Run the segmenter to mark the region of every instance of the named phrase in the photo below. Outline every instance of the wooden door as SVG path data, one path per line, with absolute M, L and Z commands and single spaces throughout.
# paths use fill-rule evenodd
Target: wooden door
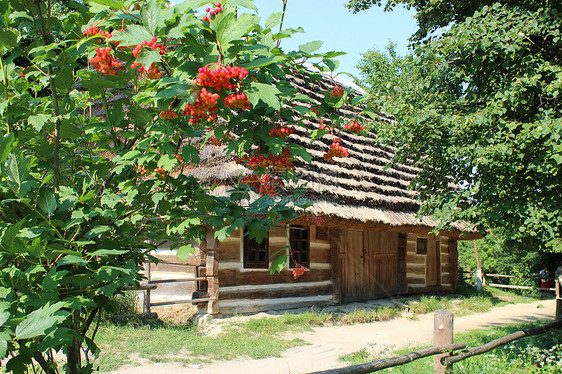
M 342 301 L 356 301 L 368 298 L 369 287 L 368 276 L 369 273 L 368 264 L 367 252 L 364 246 L 364 232 L 355 230 L 347 230 L 343 236 L 344 240 L 344 256 L 342 270 Z
M 428 245 L 426 261 L 426 286 L 437 286 L 441 285 L 441 272 L 440 249 L 440 244 L 439 240 L 428 240 Z
M 396 293 L 398 289 L 398 233 L 388 233 L 382 232 L 347 230 L 344 236 L 344 243 L 345 247 L 342 266 L 342 301 L 357 301 L 389 296 Z

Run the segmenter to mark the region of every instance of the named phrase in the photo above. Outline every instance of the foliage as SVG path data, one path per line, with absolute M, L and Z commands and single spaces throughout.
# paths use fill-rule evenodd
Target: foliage
M 484 233 L 487 229 L 501 228 L 507 238 L 518 240 L 533 238 L 540 244 L 539 250 L 559 248 L 562 229 L 561 199 L 562 137 L 560 90 L 562 83 L 562 68 L 560 62 L 562 20 L 560 3 L 539 1 L 467 2 L 448 0 L 432 2 L 413 0 L 387 2 L 389 8 L 399 3 L 416 9 L 419 29 L 412 39 L 413 57 L 397 58 L 393 56 L 381 62 L 381 55 L 367 56 L 360 65 L 369 84 L 376 84 L 377 70 L 384 74 L 391 70 L 390 83 L 398 82 L 399 87 L 385 93 L 400 126 L 382 124 L 379 129 L 381 136 L 394 142 L 399 148 L 397 161 L 414 160 L 423 170 L 412 183 L 424 204 L 420 214 L 432 214 L 442 220 L 442 225 L 455 221 L 466 221 L 477 225 Z M 357 0 L 347 4 L 357 11 L 381 2 Z M 399 73 L 406 72 L 406 79 L 397 80 L 394 76 L 396 65 L 400 67 Z
M 288 73 L 303 72 L 313 81 L 321 76 L 304 69 L 302 62 L 315 58 L 315 66 L 328 72 L 336 65 L 330 59 L 340 53 L 317 54 L 320 41 L 301 45 L 298 51 L 284 53 L 275 43 L 297 31 L 292 29 L 278 31 L 281 14 L 273 14 L 261 25 L 252 0 L 233 0 L 223 5 L 218 13 L 203 18 L 197 9 L 211 2 L 195 0 L 173 5 L 161 0 L 17 1 L 0 0 L 0 165 L 0 359 L 7 358 L 6 369 L 10 372 L 24 372 L 33 359 L 48 373 L 59 372 L 53 355 L 58 351 L 67 355 L 66 370 L 71 373 L 92 371 L 89 353 L 99 353 L 94 340 L 103 309 L 113 309 L 112 297 L 141 281 L 141 265 L 159 242 L 171 241 L 183 261 L 193 250 L 193 241 L 204 239 L 206 229 L 212 229 L 220 241 L 236 229 L 247 228 L 251 236 L 262 241 L 270 225 L 283 225 L 296 216 L 294 207 L 308 207 L 297 190 L 293 196 L 276 196 L 283 181 L 296 180 L 291 167 L 294 158 L 310 159 L 304 148 L 270 133 L 279 120 L 293 120 L 293 110 L 305 111 L 305 107 L 289 106 L 295 99 L 306 100 L 284 79 Z M 225 194 L 185 172 L 200 161 L 200 150 L 207 142 L 222 143 L 228 152 L 253 170 L 256 182 L 237 185 Z M 343 102 L 347 95 L 335 99 L 326 92 L 321 111 L 328 113 Z M 261 158 L 280 160 L 279 164 L 250 165 L 250 161 Z M 82 347 L 86 353 L 86 365 L 82 365 Z M 276 261 L 287 263 L 281 254 Z

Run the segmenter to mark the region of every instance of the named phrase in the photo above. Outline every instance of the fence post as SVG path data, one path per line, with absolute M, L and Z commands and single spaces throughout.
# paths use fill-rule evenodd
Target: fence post
M 554 287 L 556 290 L 556 311 L 555 320 L 558 321 L 562 318 L 562 295 L 560 295 L 560 278 L 556 278 L 555 280 L 554 278 Z
M 208 288 L 207 287 L 208 296 L 211 300 L 207 302 L 207 314 L 218 314 L 218 296 L 219 292 L 218 275 L 218 262 L 216 258 L 216 251 L 207 251 L 206 266 L 206 273 Z
M 150 298 L 151 300 L 151 290 L 147 288 L 144 292 L 143 308 L 143 312 L 146 313 L 151 313 Z M 151 280 L 151 267 L 150 262 L 151 261 L 147 260 L 144 265 L 145 269 L 145 275 L 147 279 L 147 285 L 149 285 Z
M 440 347 L 453 344 L 453 325 L 454 317 L 452 312 L 445 310 L 438 310 L 434 312 L 434 347 Z M 450 372 L 452 365 L 450 364 L 445 366 L 441 362 L 441 358 L 448 356 L 449 352 L 444 354 L 439 354 L 434 356 L 434 374 L 442 374 Z

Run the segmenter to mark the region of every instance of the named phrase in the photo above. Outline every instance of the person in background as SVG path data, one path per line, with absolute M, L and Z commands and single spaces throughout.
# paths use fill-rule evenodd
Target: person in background
M 558 281 L 558 287 L 562 287 L 562 262 L 561 260 L 560 266 L 556 269 L 555 274 L 555 280 L 557 277 Z M 562 290 L 557 290 L 559 291 L 558 295 L 562 295 Z
M 543 269 L 539 272 L 540 281 L 541 293 L 541 299 L 546 291 L 547 298 L 550 292 L 549 290 L 550 286 L 550 273 L 548 270 L 547 265 L 544 265 Z

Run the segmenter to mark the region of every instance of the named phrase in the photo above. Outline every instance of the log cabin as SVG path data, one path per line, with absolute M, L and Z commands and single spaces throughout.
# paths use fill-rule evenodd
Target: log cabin
M 454 291 L 457 280 L 457 240 L 480 238 L 478 233 L 467 229 L 467 225 L 455 224 L 453 230 L 430 234 L 438 223 L 428 217 L 417 218 L 419 203 L 415 192 L 409 189 L 410 182 L 419 171 L 413 164 L 391 164 L 395 149 L 378 144 L 375 133 L 368 131 L 360 135 L 344 132 L 338 134 L 342 146 L 349 150 L 349 157 L 337 157 L 331 162 L 322 158 L 332 141 L 332 134 L 310 143 L 310 132 L 319 127 L 322 120 L 328 126 L 330 120 L 303 116 L 295 111 L 295 130 L 289 139 L 306 147 L 312 158 L 310 164 L 299 159 L 295 163 L 299 184 L 287 184 L 285 193 L 290 193 L 291 188 L 303 187 L 312 205 L 302 217 L 284 227 L 273 228 L 261 244 L 239 230 L 221 242 L 215 241 L 211 231 L 193 257 L 197 259 L 189 263 L 202 265 L 201 258 L 210 253 L 204 270 L 212 281 L 200 281 L 193 297 L 208 301 L 207 312 L 220 314 L 243 313 L 366 300 L 401 295 Z M 202 150 L 201 163 L 185 172 L 219 187 L 215 190 L 223 193 L 249 171 L 226 154 L 223 147 L 207 144 Z M 330 91 L 336 84 L 362 90 L 351 82 L 326 76 L 312 82 L 308 76 L 296 74 L 286 78 L 302 93 L 313 100 L 298 105 L 311 107 L 320 103 L 322 92 Z M 273 253 L 287 251 L 289 246 L 292 253 L 281 272 L 271 275 L 269 271 Z M 347 105 L 339 109 L 343 117 L 358 116 L 362 108 Z M 292 272 L 296 262 L 307 267 L 303 275 L 295 279 Z M 376 121 L 394 122 L 393 118 L 378 112 Z M 310 218 L 322 213 L 323 223 L 319 226 Z M 196 277 L 201 277 L 201 271 L 194 270 Z

